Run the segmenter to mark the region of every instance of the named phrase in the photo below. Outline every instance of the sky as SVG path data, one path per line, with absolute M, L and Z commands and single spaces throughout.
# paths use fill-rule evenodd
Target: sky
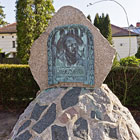
M 120 27 L 128 27 L 128 23 L 127 20 L 126 15 L 122 7 L 119 5 L 120 4 L 124 7 L 126 11 L 129 23 L 129 25 L 133 24 L 135 27 L 136 23 L 136 22 L 140 22 L 140 0 L 115 0 L 117 1 L 115 2 L 111 1 L 108 1 L 97 3 L 93 5 L 87 7 L 88 4 L 89 6 L 89 3 L 93 3 L 98 1 L 100 0 L 54 0 L 53 6 L 54 5 L 56 11 L 62 7 L 62 6 L 66 6 L 69 5 L 77 8 L 82 11 L 85 15 L 86 16 L 90 14 L 93 22 L 96 13 L 99 13 L 100 16 L 103 12 L 105 14 L 109 14 L 110 19 L 112 24 L 116 25 Z M 0 5 L 5 6 L 4 11 L 6 15 L 6 20 L 9 24 L 10 23 L 16 22 L 15 17 L 15 4 L 16 0 L 0 0 Z M 117 4 L 116 2 L 118 2 L 119 4 Z

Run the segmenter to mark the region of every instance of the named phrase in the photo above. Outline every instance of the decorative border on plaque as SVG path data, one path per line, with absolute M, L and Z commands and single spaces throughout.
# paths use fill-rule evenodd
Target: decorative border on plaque
M 60 83 L 83 83 L 84 85 L 88 85 L 93 86 L 94 84 L 94 47 L 93 36 L 89 29 L 85 26 L 80 24 L 68 24 L 70 25 L 59 26 L 54 29 L 50 34 L 48 38 L 47 46 L 48 46 L 47 52 L 48 56 L 48 85 L 56 85 Z

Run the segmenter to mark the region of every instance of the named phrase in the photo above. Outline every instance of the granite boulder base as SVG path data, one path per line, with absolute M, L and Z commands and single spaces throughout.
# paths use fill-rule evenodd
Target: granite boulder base
M 102 87 L 100 88 L 89 89 L 77 87 L 69 88 L 56 88 L 48 89 L 43 91 L 37 96 L 35 100 L 30 103 L 30 104 L 24 112 L 20 117 L 13 130 L 11 139 L 14 140 L 140 140 L 140 129 L 134 120 L 131 114 L 127 108 L 123 107 L 118 99 L 109 89 L 106 85 L 102 85 Z

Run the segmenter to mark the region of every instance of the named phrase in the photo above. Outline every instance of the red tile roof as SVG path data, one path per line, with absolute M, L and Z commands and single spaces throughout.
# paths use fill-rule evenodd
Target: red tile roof
M 11 23 L 13 24 L 9 24 L 3 27 L 0 27 L 0 34 L 7 33 L 16 33 L 17 32 L 16 27 L 16 23 Z
M 111 25 L 112 33 L 112 37 L 116 37 L 125 36 L 129 36 L 129 31 L 126 29 L 113 25 Z M 139 36 L 139 34 L 135 33 L 130 31 L 130 35 L 133 36 Z
M 112 34 L 113 37 L 128 36 L 129 36 L 129 31 L 126 29 L 116 26 L 111 24 Z M 0 27 L 0 34 L 7 33 L 17 33 L 16 27 L 16 23 L 13 23 L 11 24 L 6 25 L 8 26 Z M 137 36 L 140 34 L 135 33 L 130 31 L 131 36 Z

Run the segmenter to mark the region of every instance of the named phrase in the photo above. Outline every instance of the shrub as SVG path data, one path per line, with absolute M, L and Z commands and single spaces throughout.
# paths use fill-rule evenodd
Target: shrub
M 138 67 L 126 67 L 120 66 L 122 67 L 116 67 L 111 70 L 109 74 L 105 80 L 105 82 L 112 91 L 115 95 L 116 94 L 124 105 L 134 107 L 138 107 L 139 109 L 140 103 L 140 72 L 140 68 Z
M 140 66 L 140 59 L 138 59 L 134 56 L 130 56 L 125 58 L 120 59 L 120 65 L 123 66 L 131 66 L 136 67 Z
M 118 66 L 120 66 L 120 64 L 117 58 L 117 52 L 115 55 L 115 59 L 114 57 L 112 68 Z
M 2 64 L 4 65 L 0 65 L 0 104 L 1 104 L 7 107 L 14 107 L 19 108 L 24 107 L 35 98 L 36 94 L 39 89 L 38 85 L 36 83 L 33 78 L 28 65 L 6 65 Z M 111 70 L 104 83 L 106 83 L 112 91 L 113 93 L 117 95 L 124 105 L 134 107 L 138 107 L 139 109 L 140 103 L 140 68 L 138 67 L 126 67 L 120 66 L 122 67 L 115 67 Z
M 139 46 L 137 53 L 135 54 L 136 58 L 140 59 L 140 48 Z
M 18 107 L 25 107 L 36 95 L 36 93 L 39 89 L 38 85 L 36 83 L 33 78 L 28 65 L 15 65 L 1 64 L 0 67 L 0 102 L 5 106 L 9 107 L 13 106 Z

